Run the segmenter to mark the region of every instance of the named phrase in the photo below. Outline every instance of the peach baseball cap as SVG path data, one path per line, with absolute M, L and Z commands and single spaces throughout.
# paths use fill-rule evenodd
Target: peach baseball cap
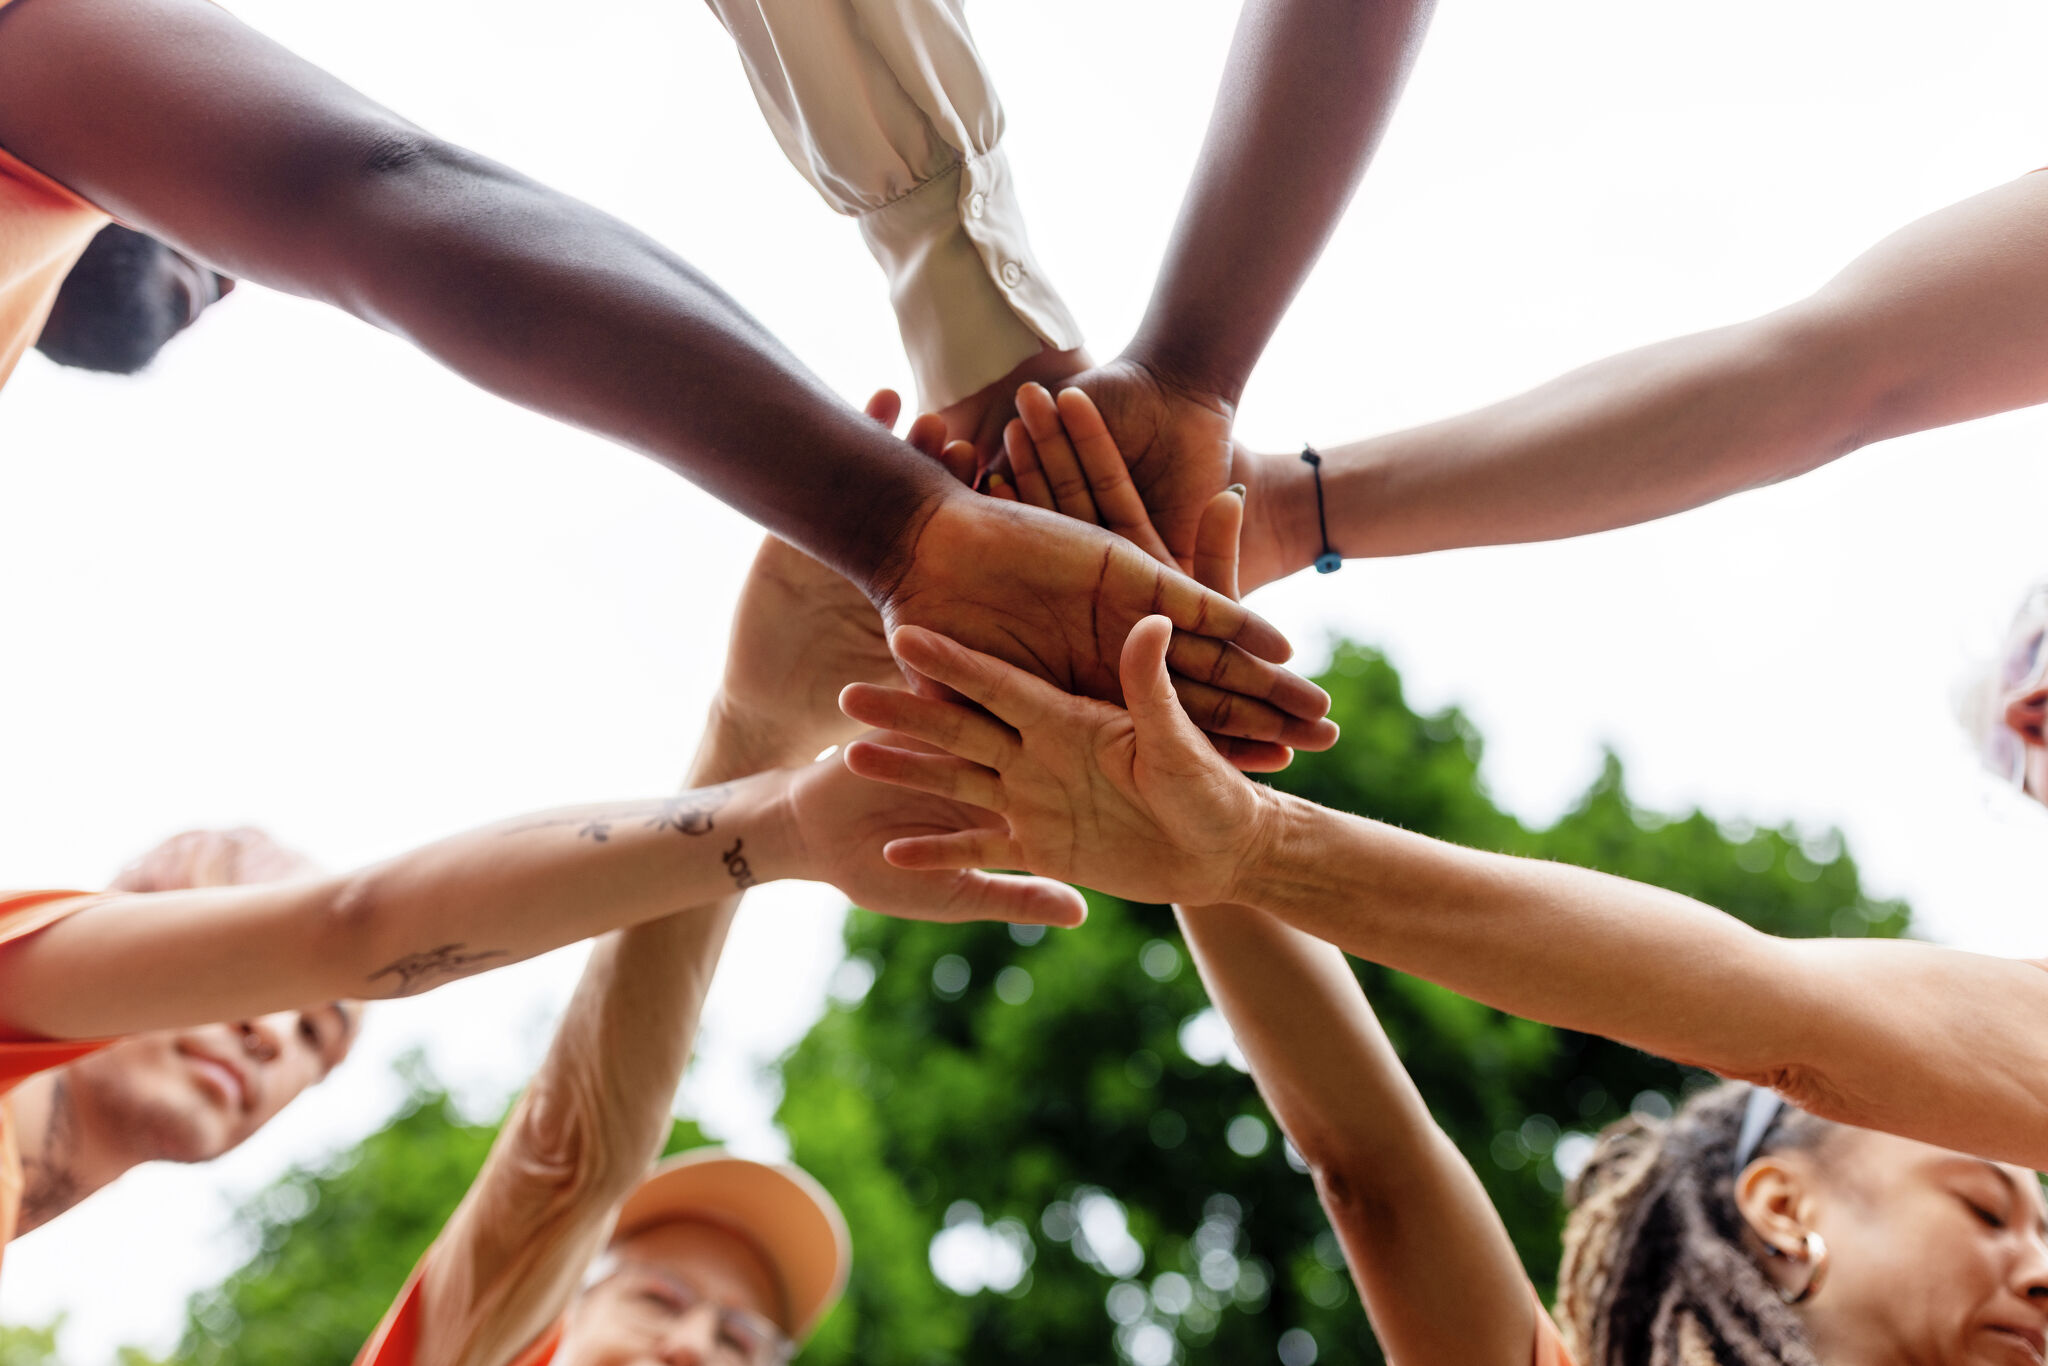
M 722 1227 L 751 1241 L 780 1280 L 789 1316 L 788 1331 L 797 1343 L 805 1339 L 842 1295 L 850 1270 L 851 1240 L 843 1215 L 833 1198 L 812 1176 L 793 1165 L 764 1163 L 737 1157 L 715 1146 L 680 1153 L 659 1164 L 622 1205 L 612 1236 L 615 1240 L 661 1223 L 698 1219 Z

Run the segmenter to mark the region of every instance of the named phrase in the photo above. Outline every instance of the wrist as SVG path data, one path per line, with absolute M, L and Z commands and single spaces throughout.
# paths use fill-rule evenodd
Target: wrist
M 1303 869 L 1311 863 L 1316 842 L 1313 829 L 1321 807 L 1261 784 L 1252 784 L 1259 797 L 1259 806 L 1252 820 L 1252 836 L 1220 901 L 1266 908 L 1284 900 L 1286 889 L 1300 883 Z
M 947 475 L 935 461 L 926 463 L 938 479 L 925 485 L 919 500 L 898 517 L 882 551 L 863 566 L 854 580 L 883 614 L 885 624 L 893 621 L 886 607 L 915 563 L 919 542 L 932 521 L 951 505 L 979 496 Z
M 1149 326 L 1142 325 L 1118 358 L 1140 368 L 1164 387 L 1185 394 L 1218 400 L 1233 418 L 1250 370 L 1229 365 L 1194 349 L 1168 341 Z
M 727 781 L 771 770 L 791 767 L 810 761 L 822 744 L 806 752 L 796 728 L 777 724 L 773 716 L 751 713 L 722 689 L 711 699 L 705 729 L 690 768 L 690 785 Z
M 753 877 L 760 882 L 783 880 L 819 880 L 812 851 L 804 840 L 798 808 L 802 769 L 783 769 L 757 774 L 754 781 L 759 782 L 759 808 L 752 826 L 746 851 Z

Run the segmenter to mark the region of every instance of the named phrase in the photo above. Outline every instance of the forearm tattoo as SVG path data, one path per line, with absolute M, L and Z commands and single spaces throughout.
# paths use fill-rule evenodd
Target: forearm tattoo
M 505 830 L 506 837 L 556 827 L 577 826 L 576 837 L 599 843 L 609 842 L 616 826 L 637 821 L 645 828 L 671 831 L 692 837 L 713 831 L 715 815 L 729 804 L 734 794 L 733 784 L 721 784 L 672 797 L 630 804 L 593 813 L 536 819 Z
M 421 993 L 445 982 L 474 974 L 493 961 L 509 959 L 509 953 L 493 950 L 469 951 L 464 944 L 454 943 L 423 952 L 409 954 L 371 974 L 367 980 L 373 984 L 388 976 L 398 978 L 394 997 L 407 997 Z
M 738 890 L 745 891 L 757 885 L 757 880 L 742 852 L 744 839 L 737 839 L 732 849 L 721 853 L 721 857 Z

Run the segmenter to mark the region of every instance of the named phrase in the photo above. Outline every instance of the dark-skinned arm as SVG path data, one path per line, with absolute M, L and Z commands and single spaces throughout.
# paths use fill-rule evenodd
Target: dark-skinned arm
M 1096 399 L 1160 532 L 1182 567 L 1188 564 L 1196 525 L 1207 502 L 1230 482 L 1243 453 L 1231 436 L 1238 400 L 1263 350 L 1344 212 L 1385 129 L 1433 10 L 1432 0 L 1247 0 L 1238 26 L 1207 135 L 1142 323 L 1120 357 L 1069 380 Z
M 1177 669 L 1211 687 L 1221 730 L 1253 729 L 1245 738 L 1315 745 L 1325 698 L 1269 664 L 1288 652 L 1277 632 L 1227 601 L 1164 573 L 1110 536 L 980 500 L 831 394 L 749 316 L 688 264 L 619 221 L 425 132 L 269 41 L 205 0 L 18 0 L 0 9 L 0 146 L 113 213 L 226 273 L 334 305 L 409 340 L 487 390 L 650 455 L 854 580 L 890 618 L 954 631 L 1071 687 L 1114 695 L 1114 654 L 1130 625 L 1150 610 L 1165 610 L 1191 635 Z

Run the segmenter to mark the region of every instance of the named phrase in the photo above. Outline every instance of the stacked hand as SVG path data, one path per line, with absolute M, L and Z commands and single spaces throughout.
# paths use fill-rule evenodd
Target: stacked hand
M 1169 622 L 1150 616 L 1131 633 L 1120 661 L 1128 709 L 1067 694 L 1013 666 L 918 628 L 901 628 L 891 639 L 903 664 L 985 709 L 986 716 L 963 704 L 856 683 L 844 691 L 841 705 L 852 718 L 897 734 L 855 742 L 845 753 L 846 767 L 866 777 L 985 810 L 994 818 L 983 825 L 891 838 L 882 854 L 896 868 L 925 871 L 1015 867 L 1138 901 L 1201 904 L 1231 901 L 1244 869 L 1275 823 L 1276 801 L 1225 761 L 1180 707 L 1166 669 Z M 922 742 L 941 753 L 911 749 L 898 736 Z
M 1060 379 L 1057 402 L 1039 383 L 1026 384 L 1016 395 L 1016 417 L 1003 430 L 1003 452 L 1009 470 L 1002 485 L 1026 503 L 1088 520 L 1086 485 L 1124 484 L 1158 548 L 1185 572 L 1192 572 L 1193 536 L 1208 500 L 1233 482 L 1248 489 L 1242 572 L 1246 592 L 1292 573 L 1281 491 L 1293 469 L 1291 460 L 1254 454 L 1233 436 L 1234 404 L 1223 397 L 1176 384 L 1135 359 L 1122 357 Z M 1102 524 L 1137 541 L 1131 521 Z M 1084 479 L 1078 465 L 1083 457 L 1090 461 Z

